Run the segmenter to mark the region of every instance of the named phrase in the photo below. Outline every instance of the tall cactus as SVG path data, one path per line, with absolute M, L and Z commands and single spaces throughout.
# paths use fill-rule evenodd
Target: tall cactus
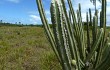
M 110 55 L 109 57 L 110 51 L 110 43 L 108 43 L 108 41 L 109 37 L 105 38 L 106 24 L 106 0 L 102 0 L 102 12 L 100 16 L 101 22 L 101 28 L 98 28 L 98 19 L 97 15 L 94 16 L 92 21 L 92 18 L 91 11 L 89 8 L 89 12 L 90 18 L 88 17 L 88 12 L 87 15 L 87 38 L 88 38 L 86 42 L 85 39 L 86 37 L 84 31 L 84 26 L 82 21 L 81 10 L 81 6 L 79 3 L 79 7 L 77 11 L 77 17 L 76 14 L 74 11 L 74 9 L 71 0 L 67 0 L 69 8 L 69 16 L 66 8 L 65 1 L 63 0 L 51 0 L 51 5 L 50 10 L 51 16 L 51 20 L 53 28 L 52 27 L 53 31 L 51 31 L 51 29 L 46 18 L 44 10 L 42 3 L 42 0 L 36 0 L 37 4 L 38 10 L 40 14 L 41 19 L 44 26 L 45 31 L 47 35 L 47 37 L 61 65 L 63 70 L 102 70 L 106 69 L 106 70 L 110 68 Z M 90 36 L 89 21 L 89 20 L 90 19 L 90 23 L 92 28 L 93 36 L 91 40 Z M 104 65 L 109 64 L 106 66 Z M 110 36 L 109 34 L 108 36 Z
M 89 25 L 88 15 L 88 11 L 86 14 L 87 26 L 87 48 L 88 46 L 87 50 L 89 54 L 91 48 L 90 43 L 90 35 L 89 32 L 90 34 L 89 30 L 90 32 L 89 28 L 90 29 L 89 27 L 90 23 Z

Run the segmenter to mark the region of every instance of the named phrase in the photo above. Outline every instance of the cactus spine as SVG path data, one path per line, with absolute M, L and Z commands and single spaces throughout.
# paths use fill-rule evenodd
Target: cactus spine
M 87 41 L 85 41 L 85 36 L 86 38 L 84 31 L 84 26 L 82 21 L 81 10 L 81 6 L 79 3 L 79 7 L 77 11 L 77 17 L 76 14 L 74 11 L 73 6 L 71 0 L 67 0 L 69 8 L 69 16 L 66 8 L 65 1 L 63 0 L 51 0 L 51 5 L 50 10 L 51 16 L 51 20 L 53 28 L 53 31 L 51 31 L 51 28 L 50 28 L 47 20 L 45 14 L 44 9 L 42 4 L 42 0 L 36 0 L 38 8 L 42 22 L 44 26 L 45 31 L 47 35 L 47 37 L 61 65 L 63 70 L 102 70 L 106 69 L 106 70 L 110 68 L 110 54 L 110 43 L 108 43 L 108 41 L 109 37 L 105 38 L 106 22 L 106 0 L 102 0 L 102 12 L 100 16 L 100 19 L 102 19 L 100 23 L 101 23 L 101 28 L 98 28 L 98 15 L 95 15 L 92 21 L 92 16 L 90 8 L 89 10 L 89 14 L 90 18 L 88 16 L 88 12 L 87 15 Z M 90 26 L 88 25 L 93 25 L 91 26 L 92 28 L 93 36 L 91 40 L 90 37 Z M 90 24 L 89 24 L 89 20 L 90 20 Z M 109 64 L 106 66 L 104 65 Z

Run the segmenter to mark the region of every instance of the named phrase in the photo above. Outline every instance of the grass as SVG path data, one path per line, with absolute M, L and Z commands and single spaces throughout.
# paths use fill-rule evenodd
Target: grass
M 50 46 L 46 38 L 44 33 L 43 28 L 37 27 L 0 27 L 0 70 L 61 70 L 61 68 L 59 64 L 57 59 L 56 59 L 55 55 Z
M 43 29 L 44 28 L 36 27 L 0 27 L 0 70 L 61 70 L 60 64 L 59 64 L 58 60 L 57 60 L 55 55 L 51 48 L 51 45 L 50 47 L 49 43 L 46 38 L 45 33 Z M 110 32 L 110 28 L 107 28 L 107 33 Z

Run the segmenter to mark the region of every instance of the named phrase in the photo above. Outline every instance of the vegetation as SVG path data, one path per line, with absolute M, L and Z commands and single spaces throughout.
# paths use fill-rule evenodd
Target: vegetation
M 59 63 L 47 40 L 45 36 L 45 34 L 43 28 L 39 27 L 9 27 L 11 26 L 7 27 L 3 26 L 1 27 L 0 28 L 0 70 L 16 70 L 14 69 L 19 70 L 61 70 L 60 64 Z M 109 31 L 110 27 L 108 27 L 107 32 Z
M 44 14 L 43 9 L 41 2 L 41 0 L 37 0 L 37 5 L 38 5 L 43 25 L 37 25 L 29 24 L 31 25 L 18 24 L 4 23 L 1 19 L 0 24 L 0 70 L 63 70 L 72 70 L 76 69 L 81 70 L 109 70 L 110 68 L 110 42 L 110 27 L 106 27 L 106 15 L 105 17 L 106 11 L 106 0 L 102 0 L 102 11 L 100 15 L 102 17 L 100 21 L 100 27 L 97 26 L 97 14 L 92 18 L 93 17 L 88 18 L 88 16 L 89 16 L 93 16 L 91 15 L 91 11 L 89 8 L 89 15 L 88 14 L 87 12 L 86 18 L 87 16 L 87 20 L 86 22 L 82 22 L 81 15 L 81 7 L 79 3 L 79 8 L 77 12 L 77 19 L 76 19 L 73 7 L 72 8 L 71 0 L 67 0 L 70 8 L 69 14 L 68 16 L 65 8 L 64 1 L 65 0 L 58 0 L 62 2 L 60 3 L 55 0 L 52 0 L 51 7 L 51 14 L 52 24 L 48 24 L 48 23 Z M 47 38 L 46 39 L 45 33 L 47 34 Z M 44 25 L 44 29 L 42 28 Z M 44 30 L 45 28 L 45 32 L 44 34 Z M 47 40 L 48 38 L 49 42 Z M 51 48 L 52 45 L 52 50 Z
M 57 57 L 63 70 L 106 70 L 110 69 L 110 62 L 110 44 L 109 42 L 110 34 L 107 34 L 106 36 L 106 0 L 102 0 L 102 9 L 100 15 L 100 28 L 98 28 L 98 16 L 96 11 L 95 14 L 92 19 L 91 15 L 92 17 L 90 8 L 89 10 L 89 14 L 90 18 L 88 18 L 88 11 L 86 17 L 87 23 L 87 27 L 86 34 L 88 35 L 85 35 L 85 32 L 83 26 L 84 25 L 82 21 L 81 12 L 81 7 L 79 3 L 79 7 L 77 11 L 77 18 L 74 11 L 71 0 L 67 0 L 69 7 L 69 16 L 66 9 L 65 0 L 52 0 L 51 3 L 50 11 L 51 13 L 51 19 L 53 27 L 53 31 L 51 31 L 51 29 L 46 18 L 42 3 L 42 1 L 40 0 L 36 0 L 41 19 L 44 26 L 45 31 L 47 35 L 47 37 L 53 49 L 53 50 Z M 92 26 L 92 32 L 90 32 L 89 27 L 89 21 Z M 91 37 L 89 36 L 92 35 Z
M 3 26 L 1 27 L 0 28 L 0 70 L 61 70 L 61 68 L 55 55 L 50 47 L 50 46 L 45 36 L 44 31 L 41 27 L 13 27 L 7 26 Z
M 40 27 L 44 26 L 41 24 L 22 24 L 21 22 L 17 23 L 18 22 L 14 23 L 12 23 L 6 22 L 8 23 L 4 22 L 2 21 L 4 20 L 0 20 L 0 27 L 5 26 L 18 27 L 22 27 L 26 26 L 37 27 L 35 26 Z

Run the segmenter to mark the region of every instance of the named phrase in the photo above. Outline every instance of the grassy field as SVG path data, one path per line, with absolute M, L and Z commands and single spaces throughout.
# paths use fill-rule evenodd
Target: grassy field
M 45 36 L 43 29 L 39 27 L 0 27 L 0 70 L 61 70 L 61 67 L 60 67 L 57 59 L 56 59 L 55 55 L 52 50 Z
M 37 27 L 0 27 L 0 70 L 61 70 L 61 68 L 59 64 L 57 59 L 56 58 L 54 53 L 51 48 L 51 46 L 50 46 L 48 41 L 47 41 L 43 28 Z M 107 30 L 108 33 L 110 31 L 109 27 Z

